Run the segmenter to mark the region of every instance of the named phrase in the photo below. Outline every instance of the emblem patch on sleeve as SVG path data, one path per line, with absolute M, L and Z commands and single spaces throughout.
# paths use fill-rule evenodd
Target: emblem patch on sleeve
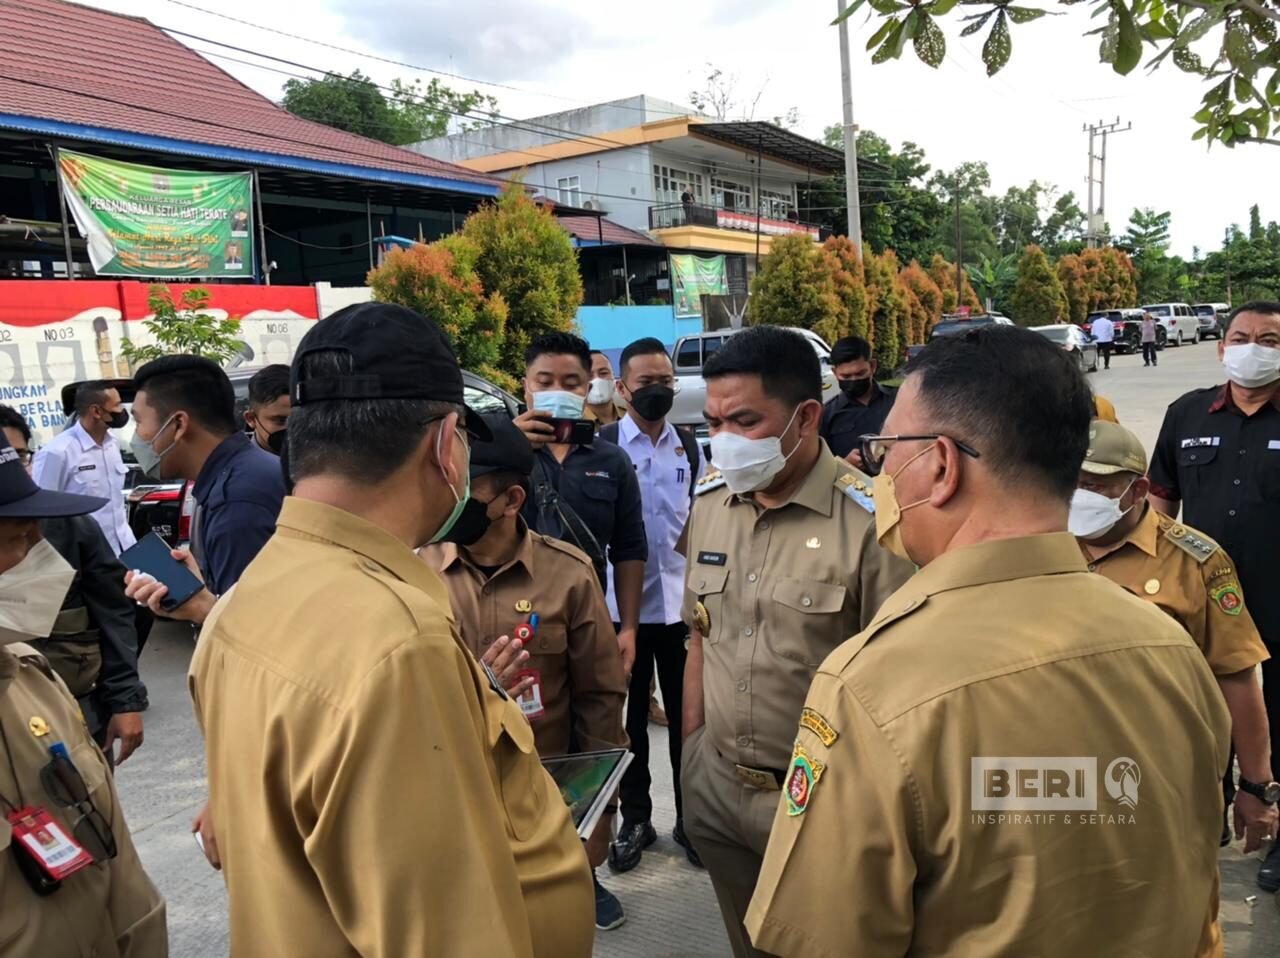
M 805 728 L 817 735 L 825 747 L 830 747 L 840 735 L 829 722 L 817 711 L 806 706 L 802 711 L 800 722 L 801 727 Z
M 788 770 L 784 791 L 789 816 L 798 816 L 804 813 L 814 791 L 826 768 L 824 764 L 815 760 L 802 745 L 797 742 L 794 747 L 792 760 Z
M 1231 583 L 1213 589 L 1211 593 L 1212 598 L 1222 612 L 1229 615 L 1236 616 L 1240 615 L 1243 609 L 1243 600 L 1238 585 Z

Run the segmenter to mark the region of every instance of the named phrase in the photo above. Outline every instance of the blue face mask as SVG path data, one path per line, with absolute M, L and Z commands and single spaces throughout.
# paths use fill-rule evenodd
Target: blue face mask
M 582 417 L 585 401 L 584 397 L 572 392 L 560 390 L 545 390 L 532 394 L 533 410 L 549 413 L 553 418 L 562 419 L 578 419 Z

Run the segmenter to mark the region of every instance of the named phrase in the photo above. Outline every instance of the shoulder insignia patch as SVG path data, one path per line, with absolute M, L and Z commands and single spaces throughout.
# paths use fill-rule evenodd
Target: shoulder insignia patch
M 788 816 L 798 816 L 804 813 L 815 789 L 827 766 L 813 758 L 798 741 L 794 746 L 792 759 L 788 770 L 784 790 Z
M 852 473 L 847 473 L 837 477 L 835 484 L 836 488 L 852 501 L 869 513 L 875 514 L 875 506 L 871 486 L 864 478 Z
M 695 495 L 700 495 L 725 486 L 726 481 L 719 470 L 712 470 L 699 479 L 695 486 Z
M 818 711 L 806 706 L 802 711 L 800 722 L 801 727 L 805 728 L 817 735 L 825 747 L 829 747 L 838 739 L 839 734 L 829 722 Z
M 1239 616 L 1243 610 L 1243 600 L 1238 586 L 1234 582 L 1217 587 L 1211 590 L 1211 597 L 1214 602 L 1223 613 L 1233 616 Z
M 1205 562 L 1220 550 L 1217 543 L 1199 531 L 1176 523 L 1168 526 L 1164 531 L 1164 537 L 1176 546 L 1193 557 L 1199 563 Z

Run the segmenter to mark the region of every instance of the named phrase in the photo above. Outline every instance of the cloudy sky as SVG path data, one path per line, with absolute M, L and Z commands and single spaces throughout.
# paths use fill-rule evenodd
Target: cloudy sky
M 652 0 L 636 6 L 590 0 L 345 0 L 88 0 L 93 6 L 146 17 L 157 24 L 340 73 L 359 68 L 382 83 L 431 75 L 256 28 L 264 27 L 495 85 L 445 78 L 450 85 L 492 93 L 505 116 L 530 117 L 643 92 L 682 103 L 702 84 L 710 62 L 735 79 L 740 98 L 748 103 L 759 93 L 757 119 L 799 110 L 799 132 L 816 137 L 841 116 L 840 74 L 834 0 Z M 1092 26 L 1084 3 L 1059 16 L 1014 28 L 1012 61 L 996 78 L 987 78 L 980 57 L 982 36 L 961 39 L 949 28 L 947 60 L 935 71 L 908 52 L 901 62 L 873 66 L 864 47 L 876 24 L 855 16 L 853 36 L 855 121 L 896 144 L 908 139 L 921 145 L 935 167 L 950 168 L 965 160 L 986 160 L 997 192 L 1035 179 L 1084 197 L 1087 156 L 1086 123 L 1120 119 L 1134 128 L 1109 141 L 1106 218 L 1121 233 L 1134 206 L 1172 211 L 1173 251 L 1182 254 L 1217 248 L 1228 224 L 1248 222 L 1248 206 L 1261 202 L 1263 220 L 1280 219 L 1280 194 L 1274 186 L 1280 147 L 1206 148 L 1190 141 L 1201 82 L 1170 67 L 1149 76 L 1140 69 L 1125 79 L 1097 61 L 1097 40 L 1081 34 Z M 278 98 L 286 75 L 226 59 L 251 57 L 179 37 L 265 95 Z

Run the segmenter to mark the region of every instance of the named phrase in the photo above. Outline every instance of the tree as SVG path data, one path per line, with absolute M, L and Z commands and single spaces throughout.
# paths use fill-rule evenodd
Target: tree
M 871 341 L 872 332 L 869 326 L 869 301 L 861 257 L 851 241 L 846 236 L 831 236 L 824 242 L 824 250 L 833 257 L 837 268 L 835 275 L 836 292 L 841 301 L 846 319 L 842 336 L 854 335 Z
M 1194 117 L 1198 125 L 1192 137 L 1233 146 L 1244 141 L 1280 145 L 1269 133 L 1280 118 L 1280 13 L 1271 0 L 1086 0 L 1094 17 L 1107 16 L 1100 26 L 1088 32 L 1100 35 L 1099 59 L 1124 76 L 1133 71 L 1142 59 L 1144 43 L 1160 51 L 1146 64 L 1151 71 L 1171 61 L 1178 69 L 1213 81 Z M 991 24 L 981 53 L 990 76 L 1005 67 L 1012 53 L 1011 27 L 1038 19 L 1051 12 L 1042 7 L 1014 6 L 1003 0 L 968 0 L 958 8 L 955 0 L 939 0 L 910 4 L 896 0 L 851 0 L 846 17 L 867 5 L 884 21 L 868 43 L 874 64 L 901 57 L 909 40 L 918 58 L 931 67 L 939 67 L 946 54 L 946 37 L 938 22 L 949 15 L 969 21 L 961 36 L 974 34 Z M 1059 6 L 1071 6 L 1081 0 L 1057 0 Z
M 1138 272 L 1138 294 L 1143 303 L 1167 299 L 1176 286 L 1174 270 L 1167 254 L 1171 214 L 1167 211 L 1158 213 L 1149 208 L 1133 210 L 1127 232 L 1118 245 L 1129 254 Z
M 917 261 L 913 260 L 899 273 L 899 279 L 902 284 L 912 295 L 912 325 L 907 345 L 926 342 L 933 325 L 941 319 L 943 312 L 943 292 Z
M 219 319 L 209 314 L 209 291 L 202 287 L 184 287 L 179 300 L 175 300 L 173 290 L 162 284 L 154 284 L 148 288 L 148 307 L 152 316 L 141 323 L 155 342 L 139 346 L 130 339 L 122 341 L 121 351 L 127 362 L 134 367 L 162 356 L 178 354 L 191 354 L 203 356 L 221 365 L 240 353 L 245 345 L 239 338 L 239 325 L 235 319 Z
M 995 260 L 984 257 L 978 264 L 969 266 L 965 273 L 966 279 L 971 283 L 976 294 L 984 303 L 989 302 L 994 309 L 1006 309 L 1017 277 L 1017 266 L 1019 257 L 1015 254 L 1010 254 Z M 954 269 L 950 273 L 954 277 Z
M 690 91 L 689 101 L 699 112 L 713 117 L 720 122 L 738 118 L 753 121 L 760 100 L 767 86 L 767 80 L 756 92 L 749 104 L 739 100 L 737 94 L 739 77 L 735 74 L 727 74 L 709 61 L 706 65 L 708 71 L 702 89 Z M 799 108 L 793 105 L 783 115 L 776 115 L 769 120 L 773 125 L 792 130 L 799 123 Z
M 871 321 L 874 354 L 881 369 L 890 372 L 901 364 L 904 345 L 900 331 L 909 329 L 910 309 L 905 288 L 898 279 L 899 263 L 891 250 L 877 255 L 866 249 L 863 258 Z
M 941 254 L 935 254 L 931 259 L 928 274 L 943 293 L 943 313 L 954 313 L 959 306 L 965 306 L 974 311 L 981 311 L 985 309 L 973 288 L 966 270 L 963 276 L 963 289 L 958 299 L 956 292 L 956 270 L 954 265 L 946 260 Z
M 1069 254 L 1058 259 L 1055 269 L 1068 303 L 1068 322 L 1079 325 L 1085 321 L 1089 312 L 1090 291 L 1085 273 L 1085 268 L 1080 256 L 1075 254 Z
M 846 335 L 850 324 L 849 313 L 839 294 L 835 278 L 840 266 L 835 256 L 816 244 L 807 236 L 791 235 L 775 239 L 752 282 L 747 315 L 748 322 L 753 325 L 795 326 L 814 331 L 829 342 Z
M 550 331 L 566 331 L 572 328 L 584 295 L 576 253 L 569 237 L 548 211 L 535 204 L 519 183 L 512 182 L 495 202 L 486 204 L 466 218 L 460 233 L 475 244 L 478 254 L 473 266 L 487 295 L 500 294 L 508 309 L 508 318 L 499 349 L 498 368 L 518 378 L 524 375 L 523 352 L 533 338 Z
M 497 108 L 496 98 L 475 91 L 460 94 L 434 78 L 424 88 L 418 79 L 409 84 L 393 79 L 388 95 L 370 78 L 357 69 L 348 76 L 330 73 L 319 79 L 290 80 L 285 83 L 282 104 L 286 110 L 302 118 L 394 145 L 402 145 L 443 135 L 451 129 L 467 130 L 485 124 L 484 120 L 467 120 L 468 115 L 481 109 L 493 116 Z
M 1069 306 L 1062 285 L 1042 249 L 1034 245 L 1028 245 L 1019 263 L 1018 277 L 1010 303 L 1014 321 L 1023 326 L 1037 326 L 1066 322 L 1069 315 Z
M 500 345 L 504 337 L 508 311 L 500 293 L 486 294 L 476 271 L 480 250 L 473 241 L 460 234 L 454 234 L 434 243 L 414 245 L 408 249 L 391 249 L 382 264 L 369 273 L 368 282 L 376 301 L 399 304 L 414 310 L 431 320 L 446 333 L 461 366 L 494 380 L 509 389 L 516 385 L 516 379 L 498 368 Z

